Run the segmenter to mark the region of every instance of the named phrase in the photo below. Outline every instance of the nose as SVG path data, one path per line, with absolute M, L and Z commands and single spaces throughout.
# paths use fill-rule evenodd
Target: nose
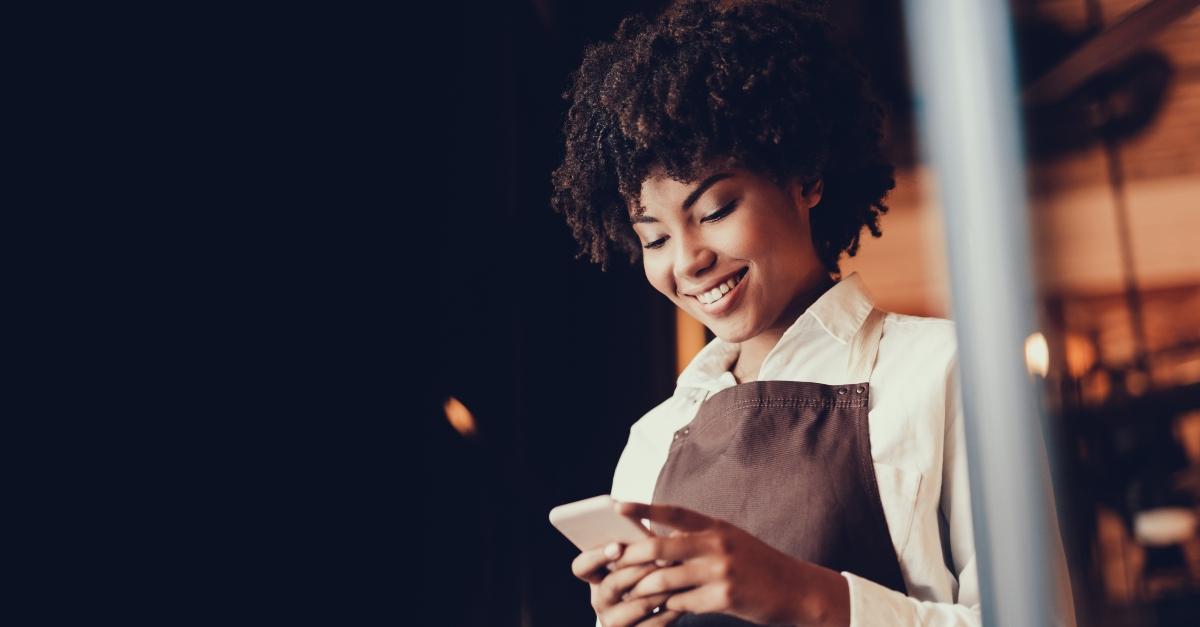
M 684 235 L 679 238 L 679 244 L 676 248 L 676 254 L 675 267 L 677 284 L 689 285 L 693 283 L 715 264 L 716 256 L 714 251 L 698 238 Z

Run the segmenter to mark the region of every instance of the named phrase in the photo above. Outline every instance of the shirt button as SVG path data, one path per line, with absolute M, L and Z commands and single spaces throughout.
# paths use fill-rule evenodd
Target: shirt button
M 684 428 L 683 431 L 683 435 L 688 435 L 690 432 L 690 427 L 688 428 Z

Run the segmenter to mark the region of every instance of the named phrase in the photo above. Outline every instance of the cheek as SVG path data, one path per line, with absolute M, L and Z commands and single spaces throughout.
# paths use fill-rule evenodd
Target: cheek
M 643 255 L 643 265 L 645 274 L 648 281 L 655 289 L 669 298 L 674 299 L 674 285 L 669 266 L 663 263 L 657 263 L 653 260 L 646 259 Z

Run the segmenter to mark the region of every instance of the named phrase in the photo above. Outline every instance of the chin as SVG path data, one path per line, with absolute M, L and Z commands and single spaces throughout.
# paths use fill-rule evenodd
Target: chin
M 749 339 L 755 335 L 752 331 L 744 328 L 739 325 L 724 325 L 718 324 L 707 327 L 717 337 L 728 343 L 740 343 Z

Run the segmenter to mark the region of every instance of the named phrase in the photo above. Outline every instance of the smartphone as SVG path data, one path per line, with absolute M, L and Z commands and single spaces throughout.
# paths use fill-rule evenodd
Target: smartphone
M 639 521 L 619 514 L 613 509 L 616 501 L 606 494 L 558 506 L 551 510 L 549 516 L 550 522 L 569 540 L 583 552 L 614 541 L 627 544 L 655 535 Z

